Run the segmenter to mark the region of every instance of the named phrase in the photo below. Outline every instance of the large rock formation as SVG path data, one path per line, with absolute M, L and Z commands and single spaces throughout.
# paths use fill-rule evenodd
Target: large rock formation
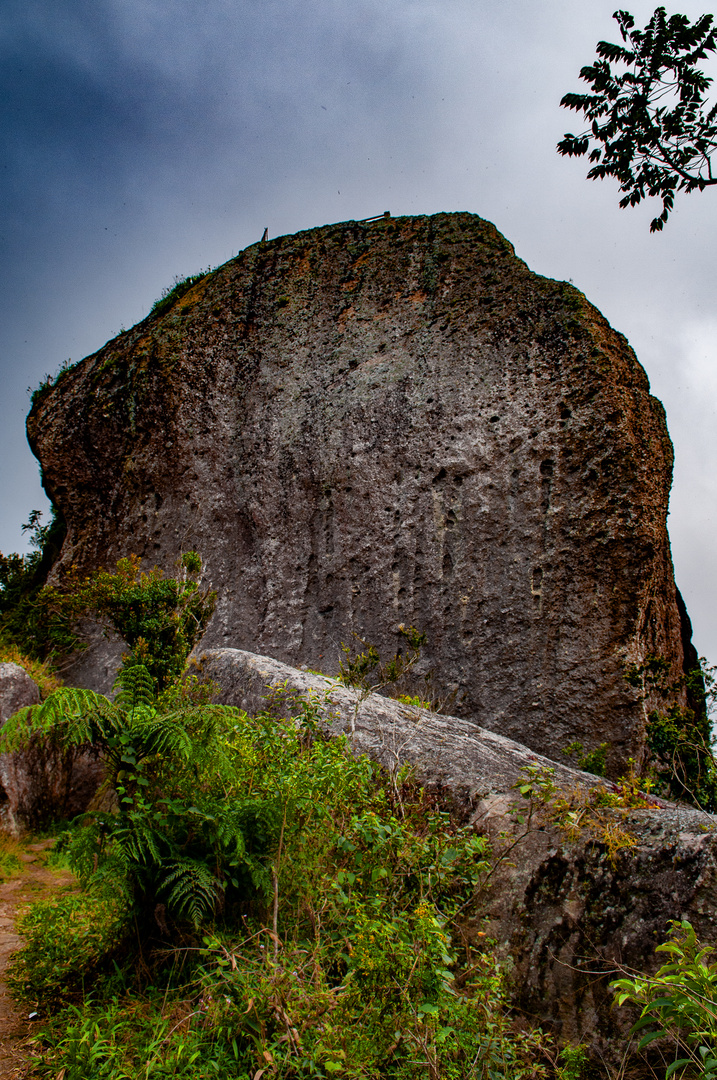
M 663 411 L 630 347 L 573 286 L 533 275 L 492 225 L 468 213 L 333 225 L 253 246 L 194 285 L 163 314 L 149 317 L 64 374 L 38 397 L 28 420 L 29 440 L 41 463 L 47 489 L 67 520 L 68 531 L 55 579 L 73 562 L 88 571 L 132 552 L 170 569 L 180 549 L 200 550 L 220 600 L 204 644 L 247 647 L 292 663 L 335 672 L 340 644 L 358 633 L 389 654 L 399 645 L 398 624 L 413 624 L 427 633 L 426 662 L 443 690 L 456 690 L 459 714 L 554 757 L 574 738 L 589 748 L 609 740 L 613 767 L 641 751 L 644 717 L 623 676 L 624 664 L 654 652 L 668 658 L 676 674 L 691 660 L 688 623 L 680 617 L 665 525 L 673 455 Z M 101 685 L 89 657 L 81 678 Z

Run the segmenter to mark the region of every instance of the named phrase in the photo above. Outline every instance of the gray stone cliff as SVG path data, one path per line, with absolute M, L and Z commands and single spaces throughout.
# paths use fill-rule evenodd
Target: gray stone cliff
M 203 644 L 246 648 L 294 664 L 336 672 L 341 645 L 358 633 L 391 655 L 400 643 L 397 626 L 414 624 L 429 637 L 424 659 L 441 690 L 457 692 L 454 712 L 554 758 L 574 738 L 588 749 L 608 740 L 613 770 L 642 751 L 644 716 L 623 678 L 624 664 L 654 652 L 668 658 L 676 675 L 694 658 L 675 587 L 665 524 L 673 458 L 663 411 L 628 343 L 574 287 L 534 275 L 490 223 L 461 213 L 333 225 L 254 245 L 200 281 L 163 314 L 149 317 L 61 376 L 37 401 L 28 420 L 29 440 L 42 465 L 46 486 L 69 527 L 54 581 L 74 562 L 88 572 L 131 552 L 170 571 L 180 550 L 199 549 L 220 602 Z M 75 679 L 106 690 L 111 680 L 107 660 L 88 654 Z

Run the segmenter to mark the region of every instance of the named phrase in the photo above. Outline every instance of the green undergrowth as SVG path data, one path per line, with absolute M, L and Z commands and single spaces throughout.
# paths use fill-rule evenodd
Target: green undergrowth
M 16 840 L 9 836 L 0 834 L 0 882 L 6 881 L 13 876 L 20 870 L 21 866 L 20 856 L 23 849 L 21 844 Z
M 184 838 L 197 856 L 201 836 L 215 836 L 226 808 L 241 807 L 241 843 L 220 870 L 220 848 L 214 854 L 213 872 L 221 884 L 212 911 L 192 919 L 162 893 L 153 894 L 151 912 L 137 900 L 137 862 L 122 854 L 126 839 L 81 822 L 63 834 L 59 846 L 83 881 L 84 891 L 36 904 L 22 922 L 26 943 L 11 967 L 15 994 L 42 1014 L 31 1075 L 76 1080 L 141 1077 L 232 1078 L 393 1078 L 536 1078 L 567 1073 L 550 1071 L 551 1049 L 540 1031 L 522 1031 L 512 1022 L 507 1003 L 507 981 L 485 936 L 468 938 L 461 918 L 483 889 L 489 866 L 488 842 L 470 828 L 460 827 L 406 775 L 394 784 L 369 759 L 353 756 L 344 738 L 326 739 L 318 729 L 315 709 L 308 703 L 299 717 L 288 721 L 227 711 L 213 746 L 189 763 L 173 759 L 173 774 L 159 773 L 167 795 L 153 803 L 165 829 L 189 795 L 194 834 Z
M 51 692 L 58 684 L 52 673 L 52 659 L 65 642 L 62 633 L 42 603 L 41 594 L 51 568 L 58 557 L 66 531 L 64 519 L 53 508 L 50 521 L 43 526 L 41 512 L 33 510 L 27 523 L 21 527 L 28 534 L 31 550 L 24 554 L 13 553 L 9 555 L 0 554 L 0 660 L 21 663 L 36 681 L 44 694 Z

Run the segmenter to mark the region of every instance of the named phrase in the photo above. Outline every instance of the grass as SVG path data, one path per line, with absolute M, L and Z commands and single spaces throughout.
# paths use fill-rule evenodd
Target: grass
M 9 836 L 0 833 L 0 882 L 4 882 L 12 877 L 21 869 L 22 865 L 20 857 L 24 850 L 23 846 L 20 842 Z

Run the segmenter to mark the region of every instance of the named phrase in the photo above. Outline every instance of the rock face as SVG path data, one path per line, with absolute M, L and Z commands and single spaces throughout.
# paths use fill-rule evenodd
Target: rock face
M 644 717 L 623 679 L 624 664 L 654 653 L 667 657 L 676 675 L 695 658 L 677 600 L 665 523 L 673 457 L 663 413 L 631 348 L 573 286 L 532 274 L 492 225 L 468 213 L 333 225 L 253 246 L 200 281 L 163 314 L 149 317 L 64 374 L 39 395 L 28 420 L 29 440 L 41 463 L 47 489 L 67 520 L 68 532 L 54 580 L 73 562 L 87 572 L 132 552 L 169 570 L 181 549 L 199 549 L 220 601 L 203 643 L 244 647 L 293 663 L 336 672 L 340 645 L 358 633 L 389 655 L 399 646 L 398 625 L 414 625 L 428 634 L 425 662 L 443 691 L 455 691 L 459 715 L 553 756 L 575 738 L 589 749 L 607 740 L 613 769 L 642 750 Z M 107 689 L 106 682 L 84 657 L 83 683 Z
M 40 703 L 40 692 L 35 682 L 19 664 L 7 662 L 1 662 L 0 667 L 0 725 L 21 708 Z
M 96 756 L 88 752 L 60 751 L 37 740 L 22 751 L 0 755 L 0 827 L 16 836 L 26 829 L 81 812 L 85 809 L 100 783 L 104 771 Z M 21 708 L 40 704 L 39 688 L 22 667 L 14 663 L 0 663 L 0 729 L 6 720 Z
M 466 915 L 463 931 L 468 937 L 486 932 L 498 942 L 499 952 L 512 961 L 515 1004 L 533 1021 L 551 1029 L 564 1042 L 588 1044 L 595 1060 L 607 1063 L 611 1075 L 643 1078 L 646 1074 L 636 1061 L 623 1073 L 621 1060 L 634 1014 L 615 1009 L 609 983 L 619 965 L 636 970 L 656 970 L 655 946 L 665 939 L 670 919 L 689 919 L 704 941 L 714 941 L 717 915 L 717 817 L 655 799 L 653 808 L 604 810 L 604 824 L 620 831 L 623 840 L 611 851 L 603 833 L 589 830 L 589 811 L 573 833 L 557 826 L 548 807 L 537 807 L 532 818 L 514 785 L 526 782 L 526 766 L 553 768 L 552 778 L 561 792 L 588 792 L 605 783 L 594 776 L 542 758 L 519 744 L 462 720 L 407 706 L 374 694 L 367 697 L 322 677 L 241 650 L 221 649 L 197 653 L 199 668 L 219 684 L 221 701 L 256 712 L 271 687 L 280 689 L 268 706 L 286 715 L 297 715 L 284 693 L 314 700 L 317 715 L 330 723 L 330 732 L 347 734 L 356 752 L 365 753 L 391 771 L 406 763 L 413 764 L 422 783 L 447 801 L 454 813 L 493 838 L 493 872 Z

